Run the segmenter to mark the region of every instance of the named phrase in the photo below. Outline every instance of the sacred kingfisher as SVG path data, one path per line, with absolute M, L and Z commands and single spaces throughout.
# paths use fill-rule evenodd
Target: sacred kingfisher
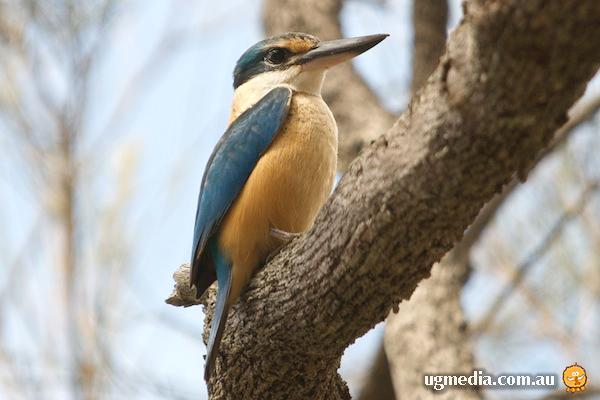
M 249 48 L 239 59 L 234 70 L 234 93 L 228 127 L 210 156 L 201 183 L 194 232 L 191 265 L 191 285 L 196 287 L 196 296 L 200 297 L 216 279 L 218 283 L 217 299 L 208 344 L 205 373 L 205 381 L 211 377 L 228 313 L 255 270 L 269 255 L 296 235 L 312 227 L 316 215 L 330 194 L 336 173 L 337 153 L 337 127 L 332 113 L 321 97 L 321 87 L 327 70 L 368 50 L 389 35 L 383 34 L 322 42 L 312 35 L 301 33 L 287 33 L 263 40 Z

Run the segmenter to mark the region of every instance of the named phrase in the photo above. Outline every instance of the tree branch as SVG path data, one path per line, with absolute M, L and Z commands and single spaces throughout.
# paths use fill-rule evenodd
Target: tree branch
M 461 289 L 470 271 L 468 258 L 455 258 L 456 251 L 452 251 L 431 269 L 431 277 L 421 283 L 409 301 L 401 304 L 397 313 L 390 314 L 387 319 L 384 342 L 393 383 L 399 399 L 426 398 L 431 396 L 431 390 L 422 384 L 422 374 L 433 372 L 456 373 L 473 370 L 474 364 L 471 345 L 466 334 L 466 321 L 460 302 Z M 416 93 L 426 81 L 437 66 L 446 41 L 448 5 L 446 0 L 414 0 L 413 5 L 414 42 L 412 94 Z M 474 399 L 482 397 L 479 391 L 471 390 L 447 390 L 437 395 L 442 399 Z M 460 243 L 455 248 L 461 248 Z
M 398 313 L 390 315 L 386 321 L 384 344 L 389 363 L 397 399 L 420 399 L 433 397 L 431 389 L 423 384 L 423 375 L 430 373 L 467 373 L 475 368 L 471 345 L 467 333 L 467 323 L 460 302 L 460 296 L 469 271 L 468 265 L 457 259 L 450 253 L 432 268 L 431 277 L 421 283 L 408 302 L 401 303 Z M 479 387 L 462 387 L 461 389 L 447 388 L 443 391 L 435 394 L 435 399 L 476 399 L 483 398 Z
M 516 176 L 503 188 L 502 192 L 493 197 L 482 209 L 473 224 L 471 224 L 465 233 L 459 245 L 454 248 L 455 256 L 467 261 L 469 251 L 478 239 L 482 232 L 493 219 L 498 209 L 510 195 L 514 189 L 518 187 L 519 180 Z M 590 99 L 578 101 L 569 111 L 569 118 L 567 122 L 556 131 L 552 140 L 549 145 L 542 149 L 530 169 L 532 169 L 545 157 L 554 151 L 565 142 L 571 132 L 578 126 L 589 119 L 593 117 L 600 107 L 600 94 Z
M 369 370 L 368 376 L 360 392 L 358 400 L 392 400 L 396 398 L 391 377 L 390 375 L 389 362 L 382 344 L 377 351 L 373 362 Z
M 340 182 L 334 194 L 319 215 L 313 229 L 282 250 L 263 270 L 259 271 L 230 313 L 214 377 L 208 385 L 213 398 L 349 398 L 349 392 L 337 372 L 343 349 L 385 317 L 400 300 L 410 297 L 418 282 L 429 274 L 430 266 L 452 247 L 481 208 L 515 173 L 526 174 L 538 152 L 550 142 L 554 132 L 566 119 L 566 112 L 580 95 L 600 64 L 600 50 L 593 39 L 600 36 L 600 4 L 595 0 L 547 3 L 540 0 L 473 0 L 465 5 L 465 18 L 452 34 L 436 71 L 393 127 L 358 156 Z M 215 299 L 213 293 L 208 297 L 209 309 Z
M 414 94 L 422 87 L 435 68 L 445 45 L 446 39 L 448 7 L 447 0 L 413 0 L 413 7 L 414 46 L 412 68 L 413 66 L 413 75 L 411 87 L 411 92 Z
M 403 390 L 403 397 L 427 397 L 427 390 L 417 378 L 420 373 L 438 371 L 447 373 L 473 370 L 472 359 L 466 357 L 471 348 L 467 338 L 473 330 L 476 335 L 491 322 L 491 316 L 496 315 L 502 303 L 496 304 L 478 326 L 466 330 L 465 321 L 460 310 L 460 296 L 457 294 L 468 274 L 470 250 L 506 199 L 518 185 L 519 181 L 515 176 L 502 191 L 486 203 L 475 220 L 466 231 L 461 241 L 437 264 L 432 269 L 432 276 L 421 283 L 409 301 L 401 305 L 398 313 L 389 315 L 386 321 L 386 349 L 392 355 L 389 359 L 394 365 L 394 380 Z M 539 155 L 535 165 L 562 144 L 575 128 L 593 116 L 600 107 L 600 95 L 589 99 L 578 101 L 569 112 L 569 121 L 557 130 L 551 143 Z M 391 399 L 387 385 L 391 384 L 388 367 L 388 357 L 376 356 L 372 372 L 360 397 L 363 400 L 383 398 L 381 393 Z M 437 397 L 453 398 L 457 396 L 461 398 L 481 396 L 480 392 L 471 392 L 446 390 Z M 496 301 L 504 300 L 516 282 L 510 285 Z M 456 349 L 455 357 L 439 357 L 440 354 L 446 355 L 449 348 Z M 442 329 L 427 329 L 440 320 L 444 321 L 435 325 Z M 413 346 L 414 338 L 419 338 L 419 346 Z M 377 390 L 382 391 L 375 395 L 371 395 Z

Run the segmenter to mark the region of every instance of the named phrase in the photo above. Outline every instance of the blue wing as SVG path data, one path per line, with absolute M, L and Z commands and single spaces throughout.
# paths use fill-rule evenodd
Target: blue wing
M 207 164 L 201 185 L 195 223 L 191 267 L 191 284 L 196 286 L 196 294 L 198 298 L 216 278 L 214 267 L 208 262 L 202 262 L 206 245 L 211 236 L 216 232 L 223 217 L 241 190 L 261 156 L 266 150 L 281 127 L 289 110 L 292 93 L 290 88 L 279 87 L 272 90 L 253 106 L 238 117 L 229 127 L 217 144 Z
M 211 327 L 209 338 L 207 344 L 207 351 L 204 381 L 208 382 L 214 370 L 215 366 L 216 357 L 219 353 L 219 348 L 226 322 L 229 310 L 227 302 L 229 297 L 232 277 L 231 265 L 229 261 L 218 248 L 217 241 L 214 235 L 207 243 L 208 250 L 211 254 L 217 273 L 218 286 L 217 297 Z

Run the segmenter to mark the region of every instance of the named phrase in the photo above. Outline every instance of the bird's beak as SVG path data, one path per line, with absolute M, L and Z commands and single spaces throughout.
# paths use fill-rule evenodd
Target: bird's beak
M 302 65 L 302 70 L 326 69 L 348 60 L 372 48 L 388 36 L 388 34 L 378 34 L 353 38 L 333 40 L 319 43 L 315 48 L 305 53 L 302 57 L 298 59 L 297 63 Z

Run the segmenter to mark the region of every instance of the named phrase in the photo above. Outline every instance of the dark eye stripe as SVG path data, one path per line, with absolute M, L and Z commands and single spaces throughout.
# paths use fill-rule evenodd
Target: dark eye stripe
M 244 52 L 237 62 L 233 73 L 234 83 L 234 89 L 246 82 L 250 79 L 259 74 L 267 71 L 286 68 L 289 64 L 293 64 L 293 60 L 296 55 L 301 54 L 306 51 L 310 43 L 317 44 L 319 40 L 310 35 L 299 33 L 289 33 L 278 36 L 271 37 L 257 43 Z M 280 60 L 279 50 L 284 51 L 284 57 Z M 293 39 L 300 39 L 303 43 L 295 43 Z
M 285 49 L 279 48 L 275 48 L 270 50 L 269 51 L 264 59 L 270 63 L 275 64 L 279 64 L 285 61 L 288 57 L 288 53 Z

